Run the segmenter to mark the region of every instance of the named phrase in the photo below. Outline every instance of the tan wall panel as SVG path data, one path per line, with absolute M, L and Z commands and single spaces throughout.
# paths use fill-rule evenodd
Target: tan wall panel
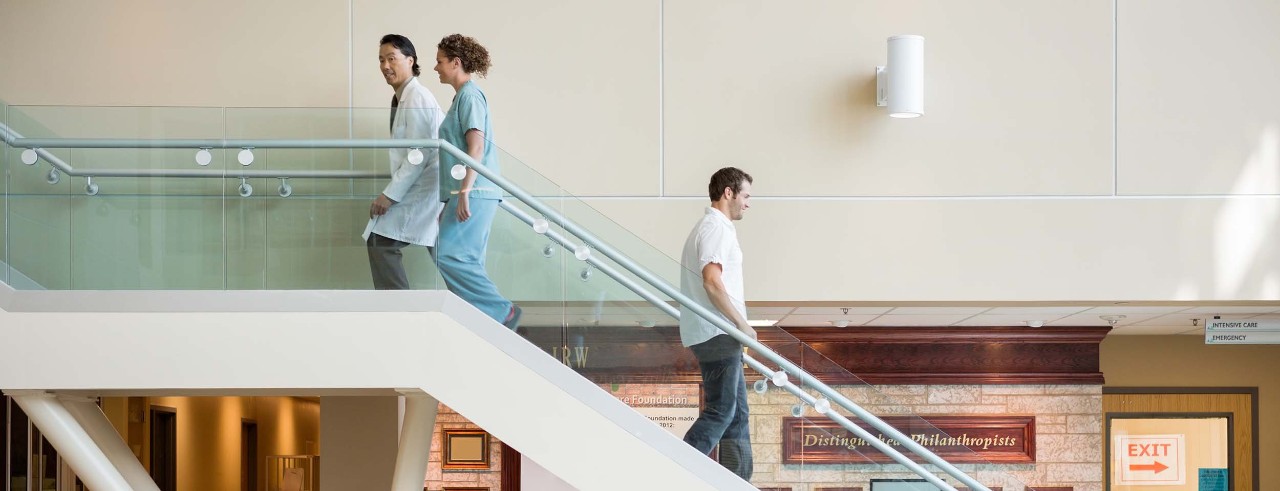
M 1255 489 L 1266 490 L 1280 488 L 1280 468 L 1269 464 L 1280 449 L 1280 413 L 1280 346 L 1270 345 L 1246 346 L 1206 346 L 1203 336 L 1113 336 L 1106 337 L 1102 345 L 1100 364 L 1109 387 L 1259 387 L 1259 439 L 1254 446 L 1260 457 L 1260 480 Z
M 767 193 L 774 195 L 890 195 L 1109 194 L 1112 186 L 1111 36 L 1112 18 L 1110 2 L 998 1 L 949 2 L 940 0 L 828 2 L 726 2 L 704 0 L 666 3 L 664 8 L 665 178 L 667 194 L 701 195 L 707 174 L 728 163 L 744 167 L 771 184 Z M 925 117 L 912 120 L 894 120 L 874 104 L 874 67 L 886 63 L 886 37 L 898 34 L 919 34 L 925 37 Z
M 63 0 L 34 2 L 5 0 L 0 5 L 0 58 L 5 62 L 0 74 L 0 96 L 12 104 L 236 106 L 347 106 L 348 97 L 347 2 L 335 0 L 172 2 L 149 0 L 90 2 Z
M 746 258 L 746 294 L 749 301 L 1022 301 L 1119 299 L 1124 300 L 1280 300 L 1280 249 L 1270 246 L 1280 241 L 1280 226 L 1265 214 L 1252 214 L 1249 210 L 1280 207 L 1280 199 L 1270 197 L 1253 199 L 1133 200 L 1080 199 L 904 200 L 756 200 L 737 228 Z M 706 205 L 704 200 L 590 200 L 592 205 L 676 259 L 685 238 Z M 766 194 L 771 184 L 757 179 L 755 189 Z M 1258 231 L 1254 235 L 1231 234 L 1232 227 Z
M 508 154 L 501 156 L 506 166 L 529 165 L 576 195 L 619 195 L 656 194 L 659 184 L 659 2 L 655 0 L 623 2 L 599 2 L 588 0 L 553 2 L 375 1 L 357 0 L 353 39 L 355 100 L 358 107 L 388 106 L 392 92 L 377 72 L 377 42 L 382 35 L 393 31 L 410 37 L 423 58 L 421 83 L 430 88 L 446 109 L 451 105 L 454 89 L 441 84 L 432 69 L 436 45 L 443 36 L 456 32 L 477 38 L 490 52 L 493 65 L 488 78 L 478 80 L 492 106 L 496 144 Z
M 1280 193 L 1280 91 L 1280 64 L 1275 63 L 1280 43 L 1274 27 L 1280 23 L 1280 4 L 1272 0 L 1242 0 L 1226 2 L 1195 0 L 1125 0 L 1118 2 L 1117 27 L 1117 94 L 1119 190 L 1122 194 L 1229 194 Z

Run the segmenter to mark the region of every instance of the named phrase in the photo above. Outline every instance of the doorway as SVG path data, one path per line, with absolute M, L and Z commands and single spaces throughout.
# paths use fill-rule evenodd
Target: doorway
M 242 420 L 241 433 L 241 491 L 258 491 L 258 472 L 257 468 L 258 450 L 258 426 L 255 420 Z
M 1142 421 L 1142 424 L 1171 425 L 1166 428 L 1179 428 L 1196 422 L 1221 426 L 1227 434 L 1228 440 L 1226 471 L 1232 489 L 1240 491 L 1256 491 L 1259 477 L 1258 456 L 1256 449 L 1258 438 L 1258 388 L 1205 387 L 1201 388 L 1157 387 L 1103 387 L 1103 417 L 1106 422 L 1102 454 L 1107 457 L 1106 466 L 1108 470 L 1124 468 L 1120 460 L 1124 452 L 1112 452 L 1118 435 L 1112 434 L 1112 422 L 1129 420 Z M 1203 475 L 1204 470 L 1187 468 L 1185 483 L 1158 486 L 1163 490 L 1199 489 L 1197 480 Z M 1104 478 L 1107 490 L 1138 489 L 1131 486 L 1116 485 L 1117 474 L 1109 471 Z M 1162 437 L 1181 435 L 1189 440 L 1196 431 L 1176 431 L 1166 429 L 1152 432 Z M 1144 462 L 1135 465 L 1168 466 L 1166 462 Z M 1142 449 L 1145 441 L 1137 441 L 1135 448 Z
M 167 407 L 151 406 L 150 413 L 150 473 L 158 488 L 162 491 L 176 491 L 176 439 L 177 435 L 176 422 L 176 409 Z

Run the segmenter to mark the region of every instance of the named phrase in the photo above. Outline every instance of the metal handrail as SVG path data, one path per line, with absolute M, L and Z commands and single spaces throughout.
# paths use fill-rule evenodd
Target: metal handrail
M 382 148 L 407 148 L 434 149 L 439 147 L 440 141 L 431 139 L 333 140 L 189 139 L 177 140 L 98 139 L 48 139 L 26 138 L 0 122 L 0 136 L 10 147 L 35 149 L 37 155 L 59 171 L 70 176 L 98 177 L 197 178 L 309 178 L 324 179 L 389 178 L 391 174 L 373 171 L 333 170 L 269 170 L 247 169 L 230 170 L 204 169 L 77 169 L 44 148 L 81 148 L 110 149 L 133 148 L 163 149 L 167 148 L 206 149 L 233 149 L 278 148 L 282 149 L 353 148 L 369 149 Z
M 761 343 L 744 334 L 732 324 L 695 302 L 668 283 L 500 175 L 478 163 L 469 155 L 445 141 L 427 139 L 337 140 L 198 140 L 81 139 L 61 138 L 29 139 L 14 135 L 1 135 L 9 146 L 36 149 L 44 157 L 49 153 L 42 148 L 381 148 L 435 148 L 450 154 L 462 164 L 484 177 L 558 226 L 581 240 L 648 284 L 781 368 L 781 372 L 798 378 L 798 385 L 811 387 L 824 396 L 910 451 L 972 489 L 985 491 L 989 489 L 934 453 Z M 856 425 L 850 424 L 849 429 L 898 462 L 909 467 L 912 471 L 941 488 L 954 491 L 954 487 L 931 474 L 893 447 L 876 445 L 879 439 L 868 434 Z M 783 386 L 812 405 L 816 400 L 789 382 Z M 763 374 L 770 375 L 775 373 L 748 355 L 748 364 Z M 654 296 L 641 294 L 647 300 L 662 308 L 672 307 Z M 825 411 L 826 416 L 844 425 L 838 418 L 848 420 L 834 411 Z M 218 171 L 207 171 L 221 177 L 234 177 Z M 11 131 L 0 122 L 0 129 Z M 513 206 L 503 206 L 511 213 Z M 622 284 L 631 288 L 628 281 Z M 593 265 L 603 264 L 596 260 Z M 673 316 L 679 318 L 678 310 Z

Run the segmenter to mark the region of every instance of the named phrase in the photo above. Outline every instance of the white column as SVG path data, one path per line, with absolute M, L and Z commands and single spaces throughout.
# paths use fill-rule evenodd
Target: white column
M 420 491 L 424 486 L 438 406 L 438 401 L 426 393 L 404 391 L 405 403 L 404 420 L 399 441 L 397 457 L 392 484 L 392 491 Z
M 94 443 L 85 430 L 51 393 L 16 391 L 11 396 L 70 466 L 87 486 L 95 491 L 131 491 L 132 489 L 99 447 Z
M 59 400 L 74 419 L 80 423 L 90 437 L 104 453 L 107 458 L 135 491 L 159 491 L 159 489 L 141 463 L 108 420 L 97 404 L 88 398 L 59 396 Z

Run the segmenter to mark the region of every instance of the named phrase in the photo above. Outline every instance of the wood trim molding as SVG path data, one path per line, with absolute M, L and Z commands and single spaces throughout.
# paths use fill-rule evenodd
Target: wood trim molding
M 896 327 L 865 326 L 842 328 L 818 327 L 790 327 L 760 330 L 760 340 L 788 341 L 796 339 L 809 344 L 828 342 L 889 344 L 938 343 L 972 344 L 993 342 L 1042 344 L 1049 343 L 1072 343 L 1099 344 L 1109 331 L 1110 327 L 1048 327 L 1036 328 L 1001 326 L 997 327 Z
M 503 491 L 521 491 L 521 487 L 522 481 L 521 477 L 522 455 L 516 450 L 505 443 L 501 443 L 501 460 L 500 489 Z
M 779 328 L 759 328 L 759 340 L 827 383 L 835 385 L 888 384 L 913 385 L 954 385 L 967 384 L 994 385 L 1028 384 L 1047 385 L 1101 385 L 1105 381 L 1100 369 L 1100 344 L 1110 327 L 1047 327 L 1034 329 L 1022 327 L 934 327 Z M 589 328 L 536 328 L 527 334 L 528 339 L 596 383 L 625 383 L 700 382 L 699 366 L 691 351 L 681 345 L 677 327 L 650 328 L 597 326 Z

